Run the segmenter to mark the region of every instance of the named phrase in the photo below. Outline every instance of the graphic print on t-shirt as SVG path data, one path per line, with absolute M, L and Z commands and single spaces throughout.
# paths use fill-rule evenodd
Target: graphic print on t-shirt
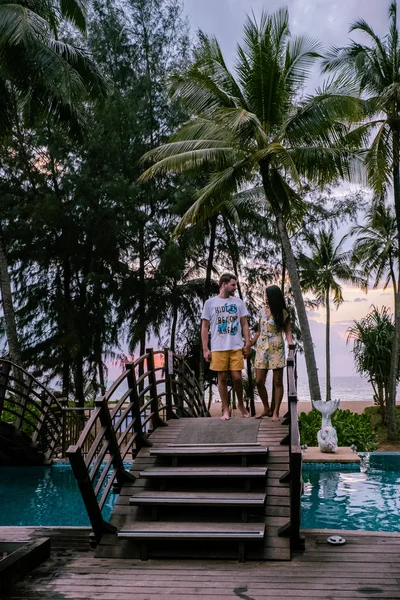
M 228 335 L 228 334 L 233 336 L 237 334 L 239 325 L 238 308 L 236 304 L 232 303 L 225 303 L 225 305 L 219 306 L 215 306 L 215 310 L 217 319 L 217 329 L 218 335 Z

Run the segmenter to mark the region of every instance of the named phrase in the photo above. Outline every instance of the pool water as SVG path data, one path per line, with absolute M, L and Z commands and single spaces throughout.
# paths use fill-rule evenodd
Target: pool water
M 91 526 L 75 477 L 69 464 L 58 463 L 51 466 L 17 467 L 0 466 L 0 526 Z M 110 493 L 102 512 L 104 518 L 108 520 L 117 498 L 116 494 Z
M 303 469 L 304 493 L 302 497 L 302 517 L 301 524 L 302 528 L 357 530 L 392 532 L 400 532 L 400 453 L 368 453 L 361 455 L 361 465 L 347 466 L 336 469 L 332 464 L 328 467 L 323 464 L 304 464 Z

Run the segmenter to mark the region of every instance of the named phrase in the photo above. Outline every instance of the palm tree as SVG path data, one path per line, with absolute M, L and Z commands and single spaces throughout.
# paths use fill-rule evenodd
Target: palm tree
M 397 282 L 396 267 L 398 259 L 398 245 L 396 221 L 392 209 L 382 204 L 375 205 L 367 212 L 365 224 L 356 226 L 351 229 L 350 234 L 357 236 L 353 247 L 352 262 L 355 265 L 359 265 L 367 277 L 374 276 L 373 288 L 377 288 L 383 278 L 384 280 L 384 290 L 391 283 L 393 287 L 394 294 L 396 295 Z
M 4 141 L 15 127 L 20 128 L 21 115 L 27 124 L 32 125 L 38 118 L 49 116 L 65 124 L 73 135 L 80 135 L 83 123 L 81 115 L 81 101 L 85 98 L 96 100 L 104 97 L 107 92 L 107 85 L 88 53 L 80 47 L 59 41 L 58 31 L 61 20 L 67 20 L 84 32 L 86 25 L 87 0 L 71 0 L 50 2 L 22 1 L 15 3 L 7 0 L 0 5 L 0 141 Z M 22 361 L 16 325 L 6 248 L 3 229 L 0 222 L 0 282 L 7 337 L 11 360 L 21 365 Z
M 305 177 L 320 186 L 333 178 L 349 176 L 350 168 L 340 142 L 341 135 L 347 131 L 342 120 L 358 110 L 358 102 L 347 94 L 344 87 L 326 87 L 315 97 L 298 102 L 299 92 L 307 78 L 309 69 L 319 57 L 319 44 L 314 38 L 290 37 L 288 10 L 282 9 L 270 15 L 263 11 L 259 24 L 254 17 L 248 17 L 244 27 L 244 45 L 237 48 L 236 77 L 228 70 L 217 39 L 201 34 L 195 63 L 185 73 L 174 78 L 171 85 L 171 95 L 184 103 L 194 117 L 175 134 L 170 142 L 146 154 L 143 160 L 156 162 L 142 176 L 142 180 L 172 172 L 194 171 L 209 172 L 209 182 L 198 193 L 195 202 L 184 217 L 184 223 L 188 224 L 202 207 L 225 202 L 226 198 L 257 182 L 261 183 L 279 232 L 303 336 L 311 397 L 316 400 L 321 397 L 313 345 L 300 285 L 296 264 L 286 225 L 289 219 L 304 213 L 304 206 L 298 194 L 301 178 Z
M 353 341 L 353 353 L 357 371 L 367 377 L 374 389 L 374 400 L 380 408 L 383 423 L 386 424 L 387 412 L 387 404 L 390 382 L 391 347 L 395 329 L 392 316 L 387 307 L 379 309 L 373 305 L 371 312 L 365 317 L 359 321 L 355 321 L 352 327 L 348 329 L 348 335 L 347 342 Z M 396 374 L 396 381 L 399 381 L 399 365 L 397 365 Z
M 33 0 L 20 0 L 16 3 L 10 0 L 6 0 L 0 4 L 0 139 L 12 130 L 17 110 L 23 110 L 24 115 L 31 123 L 40 115 L 50 115 L 67 124 L 75 133 L 79 133 L 82 122 L 78 102 L 83 95 L 95 100 L 106 95 L 107 85 L 87 51 L 80 47 L 60 41 L 58 33 L 60 22 L 67 20 L 84 33 L 86 26 L 87 0 L 55 0 L 51 2 L 41 2 Z
M 330 304 L 331 298 L 336 309 L 344 302 L 341 285 L 338 280 L 359 285 L 366 290 L 366 282 L 359 271 L 355 270 L 350 262 L 351 252 L 342 252 L 344 237 L 335 246 L 334 234 L 332 229 L 327 230 L 321 229 L 315 234 L 308 234 L 307 241 L 311 251 L 311 257 L 301 253 L 299 257 L 299 264 L 302 288 L 306 291 L 311 291 L 315 294 L 317 303 L 326 307 L 326 401 L 331 400 L 330 348 Z
M 397 23 L 397 2 L 394 0 L 389 3 L 389 29 L 387 34 L 381 39 L 363 18 L 351 24 L 350 31 L 357 31 L 366 35 L 369 43 L 365 44 L 352 41 L 348 47 L 333 48 L 325 59 L 325 71 L 334 71 L 347 78 L 357 82 L 367 101 L 365 105 L 368 112 L 368 120 L 352 133 L 351 140 L 362 141 L 368 146 L 371 134 L 373 138 L 365 155 L 365 160 L 370 184 L 379 198 L 384 198 L 389 187 L 393 185 L 395 215 L 397 229 L 398 247 L 400 247 L 400 33 Z M 400 347 L 400 310 L 399 275 L 395 295 L 395 334 L 393 341 L 391 371 L 390 398 L 388 414 L 388 439 L 395 439 L 396 433 L 395 407 L 396 403 L 396 373 Z

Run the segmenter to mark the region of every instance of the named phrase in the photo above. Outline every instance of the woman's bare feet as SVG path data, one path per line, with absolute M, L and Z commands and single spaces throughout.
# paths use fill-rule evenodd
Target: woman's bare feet
M 260 419 L 264 417 L 269 417 L 271 416 L 270 412 L 270 408 L 268 407 L 267 407 L 263 409 L 264 410 L 258 415 L 254 418 Z
M 272 421 L 275 422 L 281 421 L 280 420 L 280 418 L 278 414 L 274 413 L 272 417 Z
M 222 416 L 219 418 L 222 420 L 229 420 L 230 418 L 230 414 L 229 412 L 227 413 L 224 412 Z
M 250 414 L 244 406 L 239 406 L 238 404 L 238 409 L 243 417 L 247 418 L 251 416 Z

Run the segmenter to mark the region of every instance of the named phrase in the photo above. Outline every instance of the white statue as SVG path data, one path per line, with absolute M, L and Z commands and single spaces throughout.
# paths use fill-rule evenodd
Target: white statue
M 337 432 L 332 425 L 331 416 L 339 406 L 341 400 L 332 400 L 328 401 L 312 401 L 312 406 L 322 414 L 322 426 L 318 433 L 318 442 L 321 452 L 328 453 L 336 453 L 338 446 Z

